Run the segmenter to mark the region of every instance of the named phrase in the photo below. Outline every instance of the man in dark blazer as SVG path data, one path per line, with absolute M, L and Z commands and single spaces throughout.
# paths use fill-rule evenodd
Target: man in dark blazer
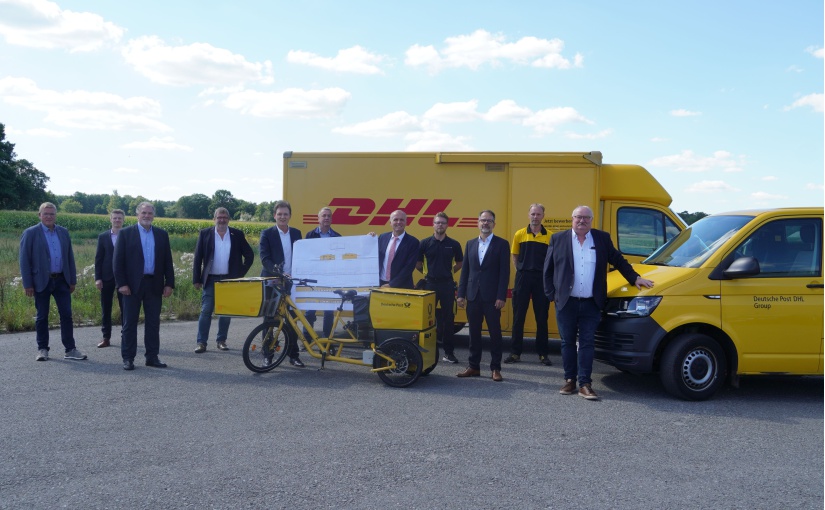
M 277 275 L 276 270 L 277 266 L 283 264 L 282 270 L 283 274 L 291 274 L 292 262 L 292 245 L 302 237 L 301 232 L 297 229 L 288 226 L 291 215 L 291 205 L 286 201 L 282 200 L 275 203 L 273 215 L 276 222 L 275 226 L 262 231 L 259 244 L 260 255 L 263 268 L 261 273 L 261 277 L 271 277 Z M 297 343 L 288 346 L 287 351 L 291 365 L 301 368 L 305 367 L 304 363 L 300 360 Z
M 74 292 L 76 284 L 76 268 L 71 240 L 67 229 L 56 224 L 56 206 L 48 201 L 40 205 L 38 215 L 41 222 L 23 231 L 19 251 L 19 263 L 23 287 L 27 297 L 33 297 L 35 301 L 36 317 L 35 322 L 38 353 L 35 361 L 45 361 L 49 359 L 49 326 L 48 321 L 51 297 L 54 297 L 60 319 L 61 339 L 65 349 L 64 359 L 84 360 L 88 357 L 76 349 L 73 331 L 71 294 Z
M 641 287 L 653 287 L 653 282 L 640 277 L 619 251 L 615 249 L 608 233 L 592 228 L 593 212 L 588 206 L 578 206 L 572 213 L 572 229 L 556 233 L 551 238 L 544 265 L 544 290 L 549 300 L 555 303 L 557 322 L 562 342 L 561 350 L 565 382 L 559 393 L 566 395 L 574 393 L 578 382 L 580 396 L 589 400 L 598 400 L 598 396 L 592 389 L 591 378 L 594 355 L 594 336 L 607 300 L 607 267 L 608 263 L 617 269 L 629 283 Z
M 110 346 L 112 323 L 111 319 L 113 300 L 113 295 L 117 295 L 117 299 L 121 320 L 121 328 L 123 324 L 123 312 L 122 295 L 116 291 L 116 286 L 113 269 L 113 260 L 114 248 L 119 232 L 122 228 L 126 212 L 120 209 L 115 209 L 110 212 L 111 229 L 99 234 L 95 258 L 95 284 L 100 293 L 102 316 L 102 323 L 101 327 L 102 339 L 96 347 L 101 348 Z
M 480 213 L 478 221 L 480 236 L 470 240 L 466 244 L 457 295 L 457 303 L 459 307 L 466 308 L 469 328 L 469 366 L 457 377 L 474 377 L 480 375 L 480 364 L 482 353 L 482 320 L 486 320 L 491 346 L 490 350 L 491 358 L 490 366 L 493 381 L 501 382 L 502 337 L 500 319 L 501 309 L 505 306 L 510 274 L 510 246 L 508 241 L 492 234 L 495 224 L 495 214 L 488 209 Z
M 245 276 L 254 261 L 254 254 L 242 231 L 229 227 L 230 216 L 227 208 L 219 207 L 214 212 L 214 226 L 200 231 L 194 255 L 193 276 L 193 284 L 196 289 L 202 290 L 201 311 L 199 315 L 196 353 L 202 353 L 206 351 L 211 322 L 215 304 L 215 282 L 227 279 L 241 278 Z M 231 319 L 227 317 L 220 317 L 218 323 L 218 333 L 216 339 L 217 349 L 227 351 L 226 340 Z
M 379 281 L 381 286 L 385 287 L 414 289 L 412 274 L 417 262 L 419 245 L 418 239 L 405 232 L 407 216 L 403 210 L 395 210 L 390 217 L 392 231 L 379 235 L 378 239 L 379 271 Z
M 159 360 L 159 333 L 162 298 L 171 296 L 175 282 L 174 270 L 168 233 L 163 229 L 153 226 L 154 206 L 148 202 L 142 202 L 137 207 L 138 224 L 120 230 L 114 253 L 113 266 L 117 289 L 123 296 L 124 321 L 122 331 L 121 352 L 124 370 L 133 370 L 137 347 L 137 329 L 141 306 L 144 312 L 144 338 L 146 366 L 161 368 L 168 366 Z

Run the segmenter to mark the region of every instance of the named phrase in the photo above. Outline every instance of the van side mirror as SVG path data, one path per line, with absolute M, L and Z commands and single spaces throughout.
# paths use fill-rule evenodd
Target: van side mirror
M 750 277 L 758 275 L 760 272 L 760 268 L 759 263 L 755 257 L 740 257 L 732 262 L 728 268 L 722 273 L 726 279 L 732 279 Z

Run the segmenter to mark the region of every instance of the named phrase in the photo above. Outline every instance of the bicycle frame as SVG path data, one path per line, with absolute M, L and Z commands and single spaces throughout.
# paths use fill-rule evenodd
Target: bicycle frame
M 280 297 L 272 315 L 266 314 L 264 320 L 281 319 L 279 323 L 278 332 L 288 323 L 304 346 L 308 355 L 321 360 L 323 368 L 325 361 L 332 361 L 364 366 L 371 366 L 361 358 L 354 358 L 341 356 L 344 345 L 363 345 L 366 341 L 357 339 L 346 325 L 342 316 L 343 308 L 346 298 L 342 296 L 341 305 L 336 309 L 333 325 L 329 337 L 319 336 L 307 319 L 305 313 L 298 307 L 286 285 L 277 285 L 273 287 Z M 373 351 L 373 356 L 377 356 L 387 361 L 387 365 L 379 368 L 371 367 L 371 372 L 393 371 L 397 368 L 395 360 L 376 349 L 375 343 L 372 339 L 369 343 L 369 350 Z M 335 332 L 340 323 L 348 336 L 335 336 Z M 330 349 L 337 346 L 334 354 Z M 303 325 L 303 331 L 298 327 Z M 298 284 L 304 283 L 299 280 Z

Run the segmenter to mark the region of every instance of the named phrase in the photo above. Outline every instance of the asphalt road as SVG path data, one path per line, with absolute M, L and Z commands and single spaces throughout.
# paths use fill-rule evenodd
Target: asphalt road
M 257 319 L 234 320 L 227 353 L 216 351 L 212 341 L 206 354 L 194 354 L 196 323 L 163 323 L 160 356 L 169 369 L 146 368 L 142 362 L 142 339 L 135 371 L 122 371 L 119 348 L 96 349 L 98 328 L 76 329 L 77 346 L 89 355 L 88 361 L 64 361 L 58 331 L 52 331 L 52 360 L 36 363 L 34 333 L 0 335 L 0 508 L 296 508 L 446 508 L 693 509 L 823 508 L 823 378 L 744 378 L 740 389 L 725 389 L 709 402 L 686 402 L 667 397 L 656 377 L 629 376 L 596 362 L 593 387 L 603 398 L 599 403 L 557 393 L 563 381 L 558 352 L 553 352 L 554 367 L 542 367 L 527 342 L 525 362 L 503 368 L 504 383 L 494 383 L 487 377 L 464 380 L 454 376 L 464 365 L 439 364 L 431 374 L 406 390 L 388 387 L 364 367 L 330 363 L 321 371 L 319 361 L 305 356 L 305 370 L 285 365 L 267 374 L 253 375 L 242 363 L 240 346 Z M 459 336 L 458 358 L 467 361 L 466 337 Z

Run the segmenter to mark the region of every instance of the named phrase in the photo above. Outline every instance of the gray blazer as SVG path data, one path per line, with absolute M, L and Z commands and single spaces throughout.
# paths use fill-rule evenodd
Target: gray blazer
M 49 282 L 51 273 L 50 268 L 50 254 L 45 235 L 42 230 L 42 223 L 37 224 L 25 230 L 22 235 L 19 253 L 19 262 L 21 274 L 23 281 L 23 288 L 34 288 L 35 292 L 42 292 Z M 54 226 L 60 242 L 63 264 L 62 271 L 65 281 L 71 285 L 76 285 L 76 269 L 71 240 L 67 229 L 58 225 Z

